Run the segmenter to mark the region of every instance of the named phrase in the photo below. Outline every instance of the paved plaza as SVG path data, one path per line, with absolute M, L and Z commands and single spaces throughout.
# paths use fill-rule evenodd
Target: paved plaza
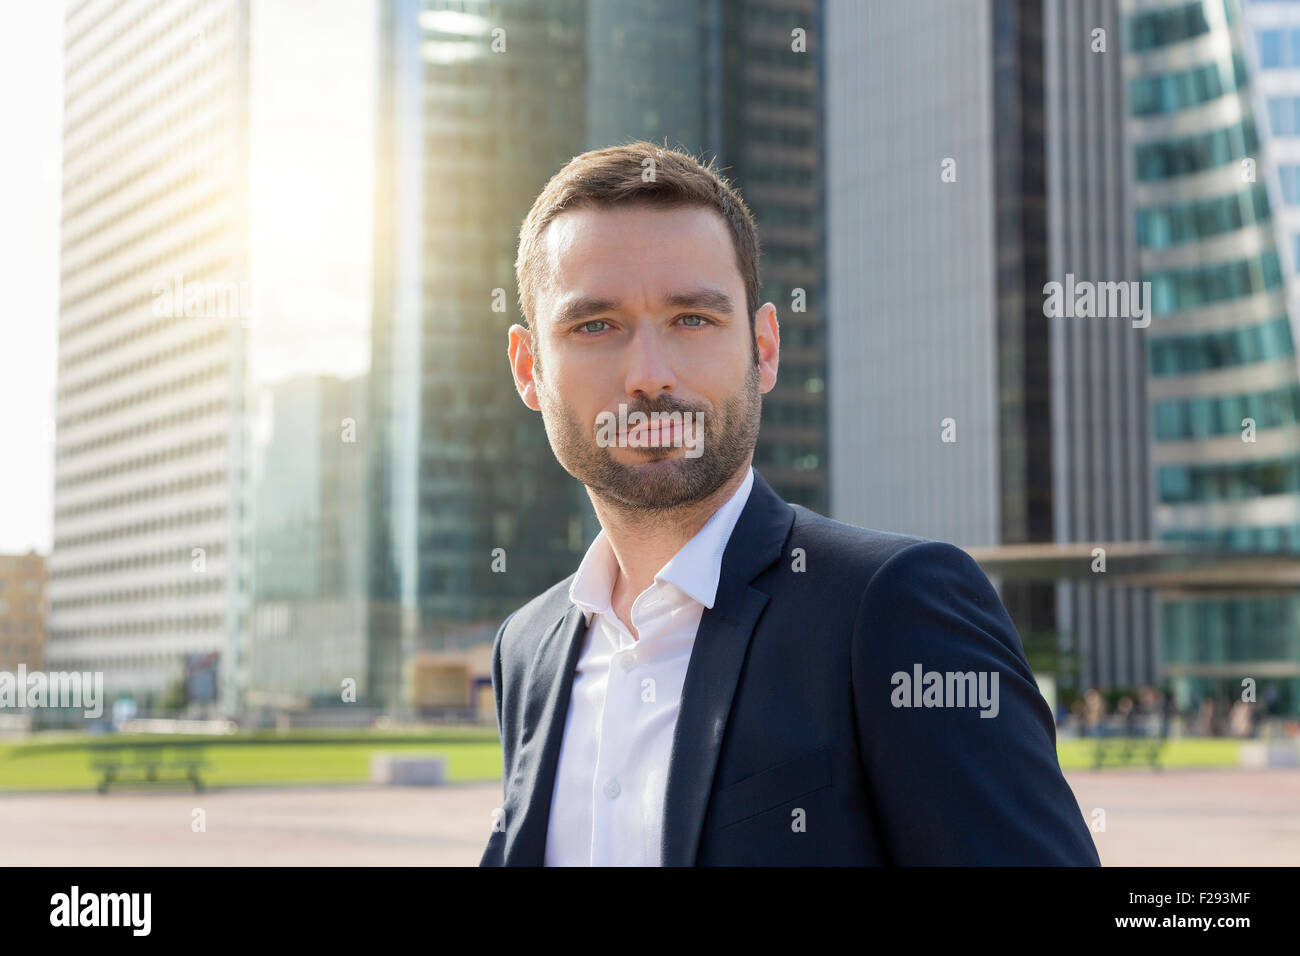
M 197 794 L 181 788 L 154 791 L 121 789 L 105 794 L 0 795 L 0 865 L 177 865 L 438 866 L 477 865 L 492 826 L 492 810 L 501 804 L 500 784 L 427 787 L 336 786 L 216 789 Z M 202 809 L 206 832 L 193 831 L 194 809 Z
M 1085 771 L 1066 774 L 1087 820 L 1093 819 L 1093 809 L 1105 810 L 1105 831 L 1092 833 L 1102 862 L 1106 866 L 1300 866 L 1300 770 L 1174 771 Z
M 184 790 L 120 790 L 105 794 L 0 794 L 0 866 L 221 865 L 422 865 L 473 866 L 478 862 L 501 797 L 498 783 L 427 788 L 394 788 L 371 786 L 244 788 L 194 793 Z M 1103 864 L 1114 866 L 1149 865 L 1300 865 L 1300 771 L 1114 771 L 1067 773 L 1086 820 L 1094 819 L 1093 809 L 1105 810 L 1105 831 L 1093 833 Z M 193 831 L 194 809 L 204 810 L 205 833 Z

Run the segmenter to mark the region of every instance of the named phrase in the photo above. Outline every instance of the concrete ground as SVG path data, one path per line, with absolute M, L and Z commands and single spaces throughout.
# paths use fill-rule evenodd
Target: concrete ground
M 1092 832 L 1101 861 L 1105 866 L 1300 866 L 1300 770 L 1160 771 L 1104 771 L 1066 774 L 1087 821 L 1093 821 L 1096 808 L 1104 811 L 1105 832 Z
M 500 786 L 494 784 L 427 787 L 336 786 L 216 789 L 197 794 L 184 789 L 121 789 L 99 794 L 0 795 L 0 865 L 111 866 L 305 865 L 310 866 L 477 866 L 491 830 L 493 809 L 501 804 Z M 205 832 L 194 832 L 195 809 L 202 809 Z
M 499 784 L 425 788 L 388 788 L 372 786 L 245 788 L 194 793 L 182 789 L 120 790 L 107 794 L 0 794 L 0 866 L 277 865 L 476 866 L 491 828 L 493 809 L 501 803 Z M 1114 866 L 1151 865 L 1255 866 L 1300 864 L 1300 771 L 1113 771 L 1067 773 L 1086 820 L 1100 819 L 1092 811 L 1104 810 L 1105 829 L 1093 832 L 1103 864 Z M 204 810 L 205 833 L 194 831 L 195 809 Z

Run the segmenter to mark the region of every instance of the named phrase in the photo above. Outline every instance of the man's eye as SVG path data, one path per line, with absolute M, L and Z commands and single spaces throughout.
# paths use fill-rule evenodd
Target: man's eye
M 578 331 L 583 332 L 589 332 L 593 333 L 603 331 L 599 326 L 608 325 L 605 320 L 591 320 L 578 327 Z M 597 328 L 590 328 L 593 326 L 598 326 Z
M 710 322 L 709 318 L 696 314 L 692 314 L 680 317 L 682 322 L 689 327 L 699 327 Z

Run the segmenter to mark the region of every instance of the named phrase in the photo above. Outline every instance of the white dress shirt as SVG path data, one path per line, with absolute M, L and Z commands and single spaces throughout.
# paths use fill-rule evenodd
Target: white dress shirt
M 570 587 L 570 599 L 584 611 L 588 627 L 574 679 L 552 795 L 544 860 L 546 866 L 660 866 L 665 789 L 673 736 L 689 660 L 702 614 L 715 603 L 723 552 L 753 487 L 752 467 L 735 493 L 673 557 L 632 604 L 630 616 L 640 640 L 635 640 L 611 608 L 612 589 L 618 574 L 617 561 L 603 529 L 589 547 Z

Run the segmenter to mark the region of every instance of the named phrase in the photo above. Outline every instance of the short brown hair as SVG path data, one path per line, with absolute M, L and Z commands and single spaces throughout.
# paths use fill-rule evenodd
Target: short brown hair
M 759 262 L 760 248 L 753 216 L 733 184 L 714 169 L 712 159 L 706 167 L 688 153 L 641 141 L 586 152 L 572 158 L 545 185 L 522 224 L 515 267 L 521 312 L 529 326 L 535 328 L 534 313 L 538 289 L 545 267 L 544 231 L 561 212 L 585 207 L 641 204 L 661 208 L 702 206 L 719 212 L 731 233 L 738 270 L 744 282 L 755 364 L 758 358 L 754 327 L 760 292 Z M 653 177 L 645 176 L 652 167 Z

